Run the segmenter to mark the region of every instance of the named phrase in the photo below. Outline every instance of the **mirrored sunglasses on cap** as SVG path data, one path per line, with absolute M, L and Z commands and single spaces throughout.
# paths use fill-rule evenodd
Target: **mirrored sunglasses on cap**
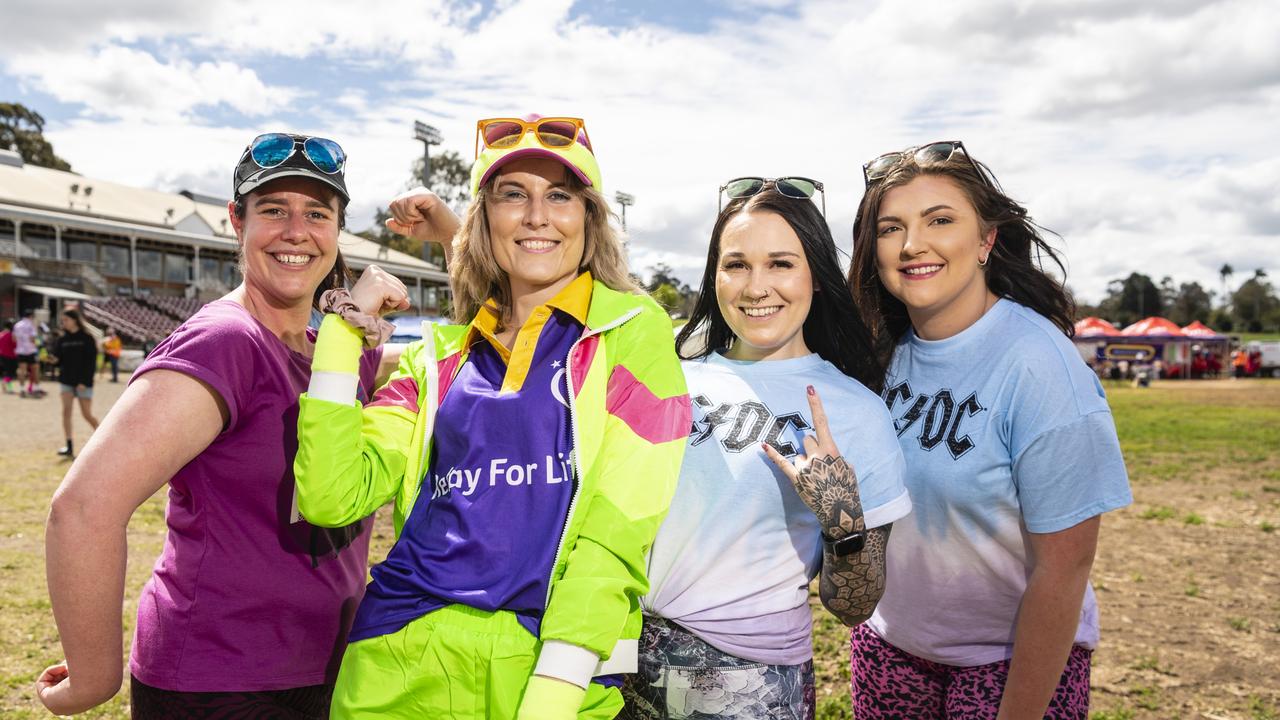
M 988 179 L 971 157 L 960 140 L 938 141 L 915 147 L 911 147 L 901 151 L 886 153 L 863 165 L 864 181 L 866 186 L 885 177 L 891 171 L 909 158 L 920 167 L 948 162 L 958 153 L 964 156 L 974 170 L 983 181 L 990 184 Z
M 526 134 L 531 133 L 542 146 L 549 149 L 564 149 L 577 142 L 581 133 L 583 144 L 590 150 L 590 143 L 583 119 L 567 117 L 547 117 L 534 120 L 526 120 L 515 118 L 492 118 L 479 120 L 477 124 L 476 157 L 485 149 L 490 148 L 498 150 L 510 149 L 518 145 Z
M 725 182 L 718 191 L 732 199 L 738 199 L 750 197 L 772 187 L 784 196 L 796 199 L 811 199 L 815 193 L 821 193 L 821 210 L 825 218 L 825 191 L 822 183 L 812 179 L 796 176 L 778 178 L 746 177 L 735 178 Z M 718 212 L 724 208 L 718 194 Z
M 296 136 L 283 133 L 269 133 L 257 136 L 250 144 L 245 153 L 261 169 L 275 168 L 283 164 L 300 149 L 308 161 L 320 172 L 331 176 L 345 170 L 346 154 L 338 143 L 330 139 L 318 137 Z

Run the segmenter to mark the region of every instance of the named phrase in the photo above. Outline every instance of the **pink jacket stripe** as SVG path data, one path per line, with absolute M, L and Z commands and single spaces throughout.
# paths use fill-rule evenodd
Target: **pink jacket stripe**
M 389 406 L 401 408 L 415 414 L 419 411 L 418 402 L 418 386 L 416 380 L 411 377 L 401 377 L 390 381 L 376 392 L 372 401 L 367 407 Z
M 462 352 L 456 352 L 439 361 L 437 365 L 438 381 L 438 402 L 442 402 L 448 390 L 452 383 L 462 358 Z
M 599 335 L 593 335 L 581 341 L 569 360 L 570 368 L 570 376 L 573 380 L 572 392 L 576 395 L 580 393 L 597 350 L 599 342 Z
M 607 387 L 606 410 L 626 423 L 635 434 L 654 445 L 686 437 L 691 425 L 691 409 L 687 394 L 661 399 L 656 396 L 624 366 L 618 365 L 613 370 Z

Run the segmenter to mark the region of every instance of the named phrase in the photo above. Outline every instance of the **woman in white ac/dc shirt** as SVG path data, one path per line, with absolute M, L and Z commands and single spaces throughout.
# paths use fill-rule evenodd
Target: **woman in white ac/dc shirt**
M 872 619 L 852 633 L 852 689 L 857 718 L 963 719 L 1086 718 L 1088 710 L 1090 654 L 1098 640 L 1097 606 L 1088 582 L 1102 513 L 1130 504 L 1131 497 L 1114 425 L 1102 388 L 1072 345 L 1072 304 L 1061 282 L 1043 271 L 1039 259 L 1058 260 L 1022 207 L 1005 195 L 989 172 L 969 156 L 959 141 L 944 141 L 881 156 L 864 167 L 867 189 L 856 217 L 850 286 L 884 356 L 892 355 L 883 392 L 903 450 L 915 513 L 896 527 L 888 551 L 889 586 Z
M 671 508 L 650 553 L 638 672 L 625 680 L 623 718 L 650 720 L 673 718 L 813 718 L 814 698 L 809 582 L 821 572 L 820 591 L 823 604 L 848 625 L 868 618 L 884 588 L 884 550 L 891 523 L 909 512 L 911 504 L 902 482 L 903 462 L 888 413 L 877 394 L 884 374 L 854 307 L 824 218 L 810 198 L 822 185 L 803 178 L 738 178 L 720 188 L 731 198 L 715 224 L 697 306 L 679 339 L 695 420 Z

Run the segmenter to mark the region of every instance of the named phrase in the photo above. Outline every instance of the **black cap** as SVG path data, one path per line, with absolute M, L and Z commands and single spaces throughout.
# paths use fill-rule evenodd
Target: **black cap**
M 268 182 L 285 177 L 305 177 L 317 180 L 334 189 L 345 203 L 351 201 L 345 185 L 344 173 L 345 167 L 332 174 L 324 173 L 317 168 L 300 148 L 278 166 L 264 169 L 257 164 L 250 155 L 250 146 L 247 146 L 235 170 L 233 178 L 233 198 L 237 200 L 243 196 L 252 192 Z M 307 140 L 309 136 L 287 133 L 299 143 Z

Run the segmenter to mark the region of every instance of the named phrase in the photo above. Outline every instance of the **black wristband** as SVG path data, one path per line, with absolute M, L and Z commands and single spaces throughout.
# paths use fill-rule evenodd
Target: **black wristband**
M 833 540 L 823 533 L 821 535 L 824 550 L 838 557 L 842 557 L 862 551 L 865 547 L 866 535 L 865 531 L 855 531 L 838 540 Z

